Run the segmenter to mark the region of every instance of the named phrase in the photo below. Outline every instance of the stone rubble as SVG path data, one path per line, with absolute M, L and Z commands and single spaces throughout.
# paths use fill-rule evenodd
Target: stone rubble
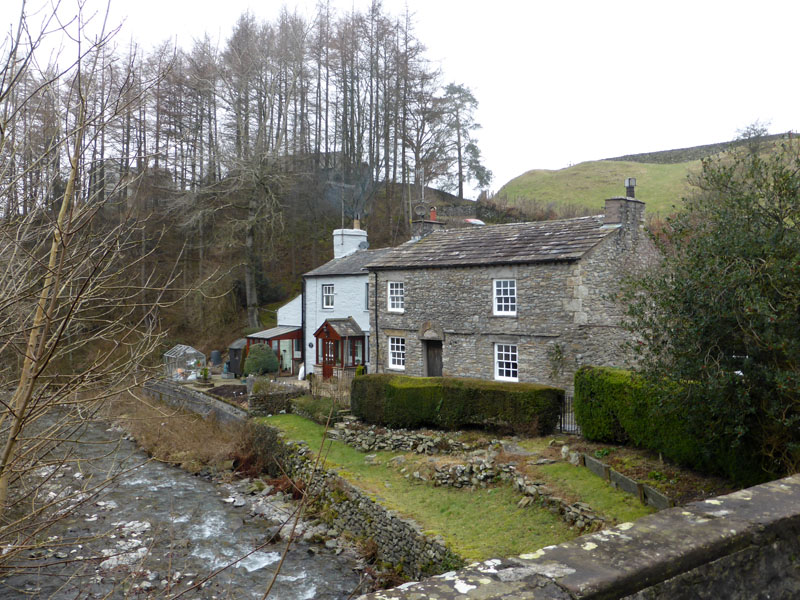
M 406 461 L 403 457 L 396 457 L 389 461 L 408 477 L 423 482 L 432 481 L 434 485 L 461 488 L 486 487 L 490 484 L 509 481 L 522 496 L 517 506 L 525 507 L 535 504 L 545 507 L 581 532 L 602 529 L 605 525 L 605 520 L 584 503 L 569 503 L 551 493 L 542 483 L 529 480 L 526 476 L 518 474 L 514 464 L 497 464 L 495 460 L 503 446 L 499 440 L 492 440 L 487 448 L 477 448 L 459 441 L 441 432 L 431 433 L 412 430 L 392 430 L 363 425 L 357 422 L 337 423 L 327 435 L 363 452 L 372 452 L 381 450 L 411 452 L 428 455 L 443 454 L 467 454 L 466 462 L 433 466 L 433 471 L 419 468 L 407 474 L 403 466 Z M 569 445 L 559 444 L 562 458 L 576 465 L 579 459 L 579 453 L 570 451 Z M 554 464 L 555 460 L 547 458 L 533 459 L 532 465 Z M 366 464 L 380 463 L 376 455 L 370 454 L 365 457 Z
M 412 452 L 426 455 L 459 453 L 473 450 L 477 446 L 458 441 L 454 436 L 441 432 L 430 433 L 414 430 L 396 429 L 392 430 L 377 427 L 373 425 L 368 426 L 353 421 L 336 423 L 333 429 L 328 431 L 328 437 L 339 440 L 361 451 L 369 452 L 385 450 L 390 451 Z

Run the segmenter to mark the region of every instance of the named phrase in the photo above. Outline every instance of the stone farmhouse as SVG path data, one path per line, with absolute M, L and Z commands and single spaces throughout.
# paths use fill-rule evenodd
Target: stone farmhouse
M 623 279 L 657 262 L 658 252 L 643 228 L 644 203 L 633 197 L 633 188 L 628 188 L 628 196 L 607 199 L 603 215 L 553 221 L 518 223 L 451 230 L 436 230 L 434 219 L 419 222 L 423 235 L 368 262 L 370 296 L 370 372 L 394 372 L 417 376 L 453 376 L 551 384 L 571 391 L 574 372 L 582 365 L 630 366 L 632 358 L 626 344 L 632 336 L 620 326 L 624 308 L 616 299 Z

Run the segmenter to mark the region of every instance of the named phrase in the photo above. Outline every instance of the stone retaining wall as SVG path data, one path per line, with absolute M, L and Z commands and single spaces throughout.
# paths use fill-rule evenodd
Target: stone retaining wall
M 447 548 L 442 538 L 425 535 L 414 521 L 403 518 L 393 511 L 388 510 L 333 472 L 314 468 L 313 454 L 305 444 L 290 444 L 294 449 L 288 461 L 293 478 L 306 482 L 313 481 L 309 491 L 320 511 L 320 516 L 338 530 L 348 532 L 356 538 L 371 539 L 377 544 L 377 559 L 391 565 L 408 577 L 417 578 L 443 572 L 464 565 L 463 559 Z
M 313 454 L 304 443 L 286 443 L 289 449 L 286 467 L 294 478 L 313 483 L 309 490 L 322 510 L 322 516 L 334 527 L 358 538 L 374 540 L 377 546 L 377 558 L 399 569 L 409 578 L 420 578 L 463 566 L 464 560 L 447 548 L 442 538 L 425 535 L 414 521 L 402 518 L 393 511 L 389 511 L 333 472 L 314 468 Z M 144 392 L 154 399 L 207 416 L 213 412 L 219 420 L 245 420 L 247 413 L 218 400 L 179 385 L 163 381 L 151 381 L 143 386 Z
M 248 396 L 248 407 L 250 416 L 257 417 L 278 414 L 282 412 L 288 413 L 293 412 L 293 406 L 291 400 L 304 395 L 304 390 L 293 386 L 281 386 L 286 389 L 277 390 L 271 389 L 266 392 L 256 392 Z
M 447 573 L 424 581 L 360 597 L 365 600 L 413 599 L 448 600 L 456 598 L 566 600 L 623 598 L 628 600 L 709 599 L 748 600 L 752 598 L 800 598 L 800 474 L 723 496 L 669 509 L 605 530 L 589 534 L 557 546 L 551 546 L 519 556 L 476 563 L 460 571 Z
M 247 420 L 247 411 L 228 404 L 222 401 L 182 385 L 163 380 L 150 380 L 141 386 L 142 391 L 152 398 L 176 407 L 192 411 L 205 417 L 213 413 L 220 422 L 234 422 Z

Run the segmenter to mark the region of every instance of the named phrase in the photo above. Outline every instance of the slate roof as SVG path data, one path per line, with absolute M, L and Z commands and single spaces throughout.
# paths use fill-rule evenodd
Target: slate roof
M 345 318 L 327 319 L 317 330 L 314 335 L 319 332 L 326 323 L 330 326 L 342 337 L 348 337 L 365 336 L 364 332 L 353 318 L 354 317 L 349 317 Z
M 602 215 L 570 219 L 495 225 L 473 228 L 436 231 L 418 240 L 413 240 L 393 249 L 368 263 L 369 269 L 422 268 L 516 264 L 577 260 L 612 232 L 618 229 L 620 225 L 604 225 Z
M 332 260 L 304 274 L 305 276 L 358 275 L 366 274 L 365 265 L 372 261 L 381 259 L 392 248 L 384 248 L 373 250 L 363 250 L 357 251 L 347 256 Z

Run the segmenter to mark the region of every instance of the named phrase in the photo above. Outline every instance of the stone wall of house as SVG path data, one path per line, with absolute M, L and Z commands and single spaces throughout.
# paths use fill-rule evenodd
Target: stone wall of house
M 637 227 L 629 229 L 617 226 L 615 231 L 578 261 L 506 266 L 395 270 L 370 272 L 371 290 L 377 291 L 378 323 L 376 328 L 374 309 L 371 313 L 370 359 L 374 372 L 392 372 L 388 359 L 389 337 L 404 337 L 406 344 L 406 368 L 396 371 L 415 376 L 426 376 L 426 344 L 428 340 L 442 341 L 442 375 L 494 379 L 494 348 L 497 343 L 516 344 L 519 357 L 519 381 L 554 385 L 571 391 L 574 372 L 583 364 L 618 366 L 629 365 L 633 358 L 626 346 L 633 338 L 620 326 L 623 308 L 616 300 L 623 279 L 657 260 L 657 251 L 647 235 Z M 515 279 L 517 287 L 517 316 L 493 316 L 493 279 Z M 391 281 L 403 281 L 405 294 L 405 310 L 401 313 L 387 311 L 387 284 Z
M 562 600 L 625 598 L 631 600 L 713 599 L 746 600 L 753 598 L 800 598 L 800 474 L 723 496 L 665 510 L 628 523 L 586 535 L 556 546 L 551 546 L 518 556 L 475 563 L 462 570 L 363 597 L 376 600 L 483 598 Z

